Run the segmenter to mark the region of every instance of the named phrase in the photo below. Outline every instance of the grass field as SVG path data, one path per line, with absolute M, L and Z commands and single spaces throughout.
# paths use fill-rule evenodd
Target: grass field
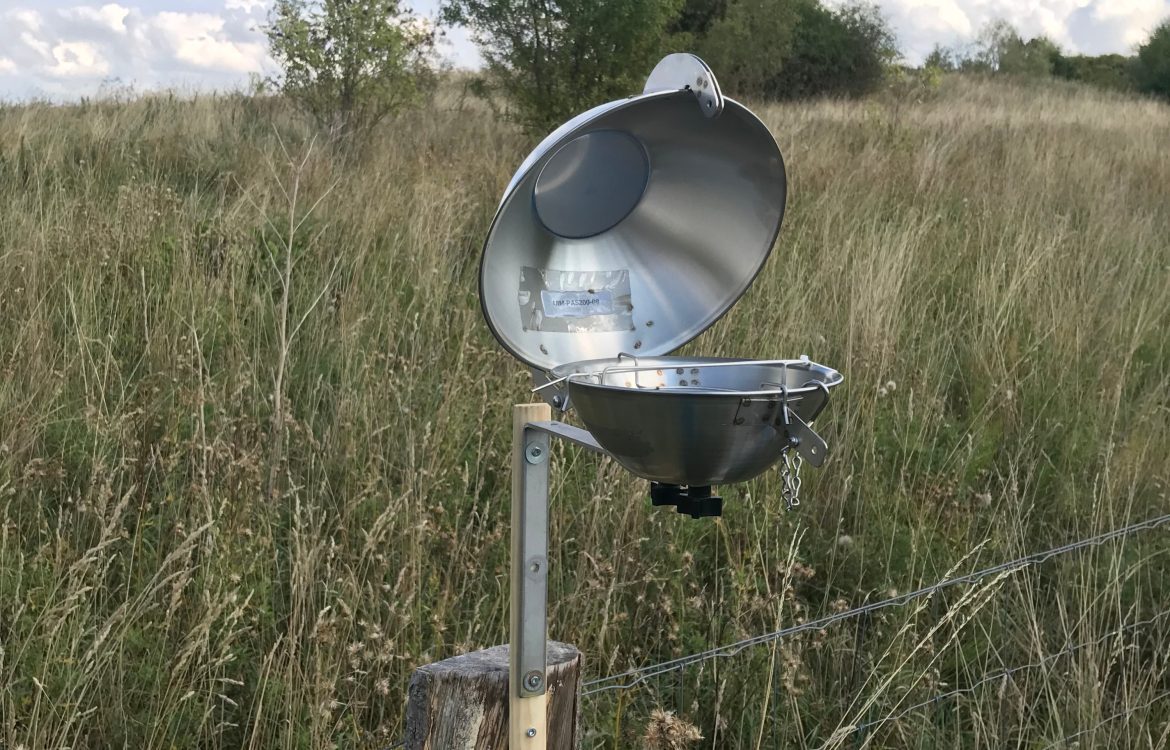
M 406 681 L 416 665 L 506 640 L 510 404 L 527 398 L 528 376 L 492 339 L 479 314 L 476 286 L 479 247 L 503 187 L 532 140 L 453 95 L 389 124 L 355 153 L 313 142 L 308 126 L 278 100 L 231 97 L 0 107 L 0 748 L 382 748 L 401 734 Z M 583 649 L 591 677 L 682 655 L 830 613 L 1170 510 L 1170 107 L 1081 89 L 950 79 L 918 98 L 758 106 L 787 156 L 790 206 L 775 254 L 745 299 L 687 352 L 766 357 L 809 355 L 848 377 L 818 425 L 835 454 L 821 471 L 805 470 L 802 508 L 784 513 L 776 474 L 725 490 L 726 517 L 699 522 L 649 507 L 645 485 L 611 464 L 563 447 L 554 459 L 549 634 Z M 755 648 L 584 703 L 585 747 L 1043 748 L 1081 730 L 1080 747 L 1167 748 L 1170 721 L 1170 663 L 1165 620 L 1111 640 L 1107 633 L 1170 608 L 1168 533 L 1157 529 L 911 604 Z M 885 717 L 1002 667 L 1037 662 L 1070 643 L 1101 642 L 858 734 L 840 728 Z M 705 739 L 674 744 L 654 709 L 673 711 Z

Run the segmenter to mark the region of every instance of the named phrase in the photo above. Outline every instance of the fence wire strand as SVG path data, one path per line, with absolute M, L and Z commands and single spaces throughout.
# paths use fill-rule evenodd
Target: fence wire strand
M 928 699 L 905 708 L 894 714 L 844 728 L 851 733 L 856 733 L 891 722 L 897 721 L 918 710 L 929 707 L 948 699 L 966 695 L 972 695 L 982 686 L 995 681 L 1007 679 L 1020 672 L 1040 668 L 1055 660 L 1092 646 L 1097 646 L 1136 630 L 1156 624 L 1170 615 L 1170 609 L 1161 611 L 1149 618 L 1120 627 L 1095 639 L 1068 646 L 1058 651 L 1053 652 L 1031 663 L 1002 669 L 986 674 L 978 680 L 965 687 L 938 694 Z
M 1111 715 L 1101 720 L 1092 726 L 1073 733 L 1055 742 L 1046 745 L 1040 750 L 1049 750 L 1050 748 L 1067 747 L 1069 742 L 1098 729 L 1110 722 L 1118 719 L 1127 717 L 1160 701 L 1170 697 L 1170 689 L 1157 694 L 1144 703 L 1126 708 Z
M 837 622 L 891 607 L 900 606 L 953 586 L 976 583 L 995 574 L 1035 566 L 1054 557 L 1128 536 L 1137 532 L 1161 527 L 1170 521 L 1170 514 L 1165 514 L 1090 537 L 1018 558 L 967 574 L 943 580 L 907 593 L 771 632 L 762 634 L 694 654 L 588 681 L 582 684 L 582 697 L 608 691 L 630 689 L 647 680 L 710 659 L 731 657 L 750 647 L 767 643 L 806 631 L 822 629 Z

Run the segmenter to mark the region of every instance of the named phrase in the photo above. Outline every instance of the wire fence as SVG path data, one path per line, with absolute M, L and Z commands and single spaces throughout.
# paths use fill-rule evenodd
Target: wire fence
M 899 607 L 954 586 L 977 583 L 989 577 L 1038 565 L 1058 556 L 1100 545 L 1143 531 L 1156 529 L 1170 523 L 1170 514 L 1165 514 L 1106 532 L 1011 560 L 967 574 L 944 579 L 910 592 L 693 654 L 587 681 L 582 684 L 582 698 L 609 691 L 625 691 L 652 679 L 711 659 L 731 657 L 747 649 L 811 630 L 820 630 L 838 622 L 892 607 Z M 948 700 L 974 694 L 985 685 L 1010 680 L 1019 673 L 1042 668 L 1054 661 L 1094 646 L 1098 646 L 1137 630 L 1155 625 L 1170 617 L 1169 608 L 1143 620 L 1124 625 L 1097 638 L 1066 646 L 1032 662 L 989 672 L 968 685 L 941 693 L 880 718 L 841 728 L 840 732 L 855 735 L 904 718 L 916 712 Z M 1113 721 L 1149 707 L 1170 696 L 1169 690 L 1157 694 L 1144 703 L 1128 707 L 1045 747 L 1059 747 L 1090 733 Z M 386 749 L 403 747 L 406 740 L 400 739 Z
M 1070 742 L 1094 731 L 1115 720 L 1127 717 L 1139 711 L 1149 707 L 1162 700 L 1170 698 L 1170 689 L 1157 694 L 1144 703 L 1128 707 L 1105 718 L 1090 727 L 1085 728 L 1064 737 L 1060 740 L 1043 746 L 1042 750 L 1049 750 L 1050 748 L 1067 747 Z
M 907 707 L 893 714 L 845 728 L 852 733 L 860 733 L 887 723 L 895 722 L 917 711 L 934 706 L 946 700 L 974 694 L 983 686 L 992 683 L 1010 680 L 1016 674 L 1044 667 L 1056 660 L 1094 646 L 1100 646 L 1114 639 L 1140 629 L 1154 625 L 1170 616 L 1170 609 L 1161 611 L 1149 618 L 1120 627 L 1095 639 L 1067 646 L 1059 650 L 1048 654 L 1033 662 L 993 671 L 966 686 L 937 694 L 928 699 Z
M 977 583 L 991 576 L 1034 566 L 1061 555 L 1096 546 L 1143 531 L 1157 528 L 1170 523 L 1170 514 L 1165 514 L 1090 537 L 1018 558 L 967 574 L 942 580 L 910 592 L 770 632 L 747 638 L 701 652 L 587 681 L 582 684 L 582 697 L 609 691 L 630 689 L 648 680 L 710 659 L 731 657 L 751 647 L 768 643 L 806 631 L 823 629 L 835 623 L 888 608 L 902 606 L 954 586 Z

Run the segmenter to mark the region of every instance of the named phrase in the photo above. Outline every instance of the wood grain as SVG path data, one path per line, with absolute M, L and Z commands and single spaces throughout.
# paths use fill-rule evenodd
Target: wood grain
M 509 647 L 497 646 L 420 667 L 414 672 L 409 686 L 406 719 L 406 749 L 413 750 L 507 750 L 509 719 Z M 519 699 L 529 704 L 545 702 L 544 723 L 547 727 L 547 747 L 551 750 L 575 750 L 578 742 L 578 698 L 581 675 L 581 655 L 573 645 L 550 641 L 547 648 L 547 668 L 548 692 L 540 699 Z

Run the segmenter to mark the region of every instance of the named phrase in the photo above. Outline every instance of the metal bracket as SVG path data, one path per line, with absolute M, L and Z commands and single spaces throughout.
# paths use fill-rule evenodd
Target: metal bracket
M 526 698 L 544 694 L 546 690 L 545 678 L 547 626 L 548 521 L 550 445 L 553 436 L 603 455 L 608 455 L 588 431 L 559 421 L 528 422 L 524 427 L 521 446 L 523 460 L 519 462 L 522 495 L 520 499 L 518 530 L 512 555 L 512 580 L 518 583 L 517 619 L 512 622 L 515 665 L 519 676 L 519 697 Z
M 662 91 L 689 90 L 694 94 L 704 115 L 710 118 L 718 117 L 723 111 L 724 99 L 717 81 L 709 66 L 698 56 L 688 53 L 674 53 L 664 57 L 651 72 L 644 87 L 643 94 L 656 93 Z
M 594 437 L 589 431 L 558 421 L 530 422 L 527 427 L 530 430 L 543 432 L 602 455 L 611 455 L 599 445 Z
M 519 623 L 513 622 L 516 665 L 520 676 L 519 697 L 532 697 L 545 693 L 547 587 L 549 435 L 528 425 L 523 432 L 524 461 L 520 462 L 522 477 L 522 496 L 520 504 L 518 547 L 514 550 L 512 578 L 519 583 L 517 609 Z
M 820 467 L 827 457 L 828 449 L 826 442 L 806 423 L 793 411 L 786 408 L 784 408 L 789 421 L 785 427 L 790 437 L 795 439 L 794 447 L 801 457 L 816 467 Z
M 569 398 L 567 386 L 568 377 L 553 378 L 551 373 L 535 368 L 530 369 L 533 382 L 532 392 L 540 393 L 541 397 L 554 408 L 562 412 L 568 411 L 569 406 Z

